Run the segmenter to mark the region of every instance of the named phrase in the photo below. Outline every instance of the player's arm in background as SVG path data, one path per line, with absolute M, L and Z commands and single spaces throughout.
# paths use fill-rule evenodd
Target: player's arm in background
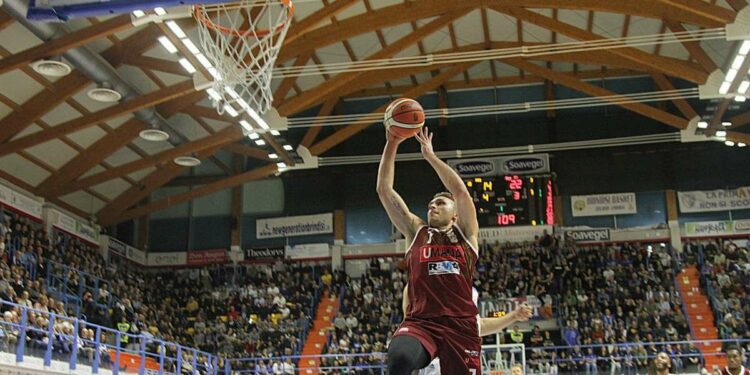
M 495 334 L 514 324 L 515 322 L 528 320 L 534 311 L 527 304 L 521 304 L 512 312 L 502 317 L 494 318 L 479 318 L 479 336 L 485 336 Z M 408 284 L 404 287 L 402 302 L 402 309 L 405 319 L 407 313 L 409 304 L 408 289 Z
M 457 207 L 458 219 L 456 223 L 466 237 L 476 250 L 478 248 L 478 237 L 479 227 L 473 199 L 463 181 L 458 174 L 447 164 L 435 155 L 432 144 L 432 140 L 433 134 L 428 131 L 426 127 L 415 136 L 421 145 L 421 151 L 426 161 L 431 165 L 438 175 L 444 185 L 453 196 Z
M 398 146 L 404 139 L 393 135 L 386 131 L 386 143 L 380 163 L 378 173 L 376 189 L 381 202 L 394 226 L 403 234 L 406 239 L 407 243 L 410 243 L 415 235 L 417 230 L 423 223 L 421 219 L 409 211 L 408 207 L 400 196 L 393 188 L 394 183 L 395 161 Z

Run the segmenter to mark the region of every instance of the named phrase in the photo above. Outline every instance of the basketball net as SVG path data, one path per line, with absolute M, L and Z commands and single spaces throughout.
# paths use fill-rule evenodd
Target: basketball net
M 213 88 L 217 95 L 211 95 L 218 113 L 223 113 L 225 105 L 235 103 L 243 111 L 253 110 L 261 116 L 271 107 L 273 100 L 271 86 L 273 67 L 291 22 L 294 12 L 294 7 L 290 0 L 244 0 L 230 3 L 193 6 L 193 16 L 197 20 L 201 47 L 210 64 L 203 64 L 213 77 Z

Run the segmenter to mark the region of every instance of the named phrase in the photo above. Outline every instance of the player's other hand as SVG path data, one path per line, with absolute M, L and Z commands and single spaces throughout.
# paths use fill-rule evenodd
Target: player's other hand
M 428 127 L 423 127 L 421 131 L 414 136 L 420 144 L 422 153 L 425 157 L 434 155 L 434 152 L 432 144 L 433 133 L 429 132 Z
M 521 304 L 513 311 L 514 319 L 517 321 L 527 321 L 533 314 L 533 310 L 529 305 L 525 304 Z

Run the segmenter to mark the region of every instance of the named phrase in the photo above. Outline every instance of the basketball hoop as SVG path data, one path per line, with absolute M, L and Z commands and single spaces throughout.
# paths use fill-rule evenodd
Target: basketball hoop
M 197 21 L 201 47 L 209 64 L 203 64 L 213 77 L 213 88 L 215 92 L 211 95 L 215 108 L 222 114 L 226 105 L 238 104 L 241 110 L 248 111 L 252 110 L 261 115 L 271 107 L 273 100 L 271 86 L 273 67 L 294 14 L 294 7 L 291 0 L 243 0 L 238 2 L 193 6 L 193 16 Z

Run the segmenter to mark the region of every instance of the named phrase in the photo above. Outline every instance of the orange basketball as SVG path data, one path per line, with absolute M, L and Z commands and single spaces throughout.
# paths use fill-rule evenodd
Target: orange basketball
M 389 105 L 385 111 L 384 118 L 384 124 L 387 130 L 392 134 L 402 138 L 408 138 L 417 134 L 423 126 L 425 121 L 425 114 L 421 105 L 415 100 L 408 98 L 402 98 L 394 101 Z

